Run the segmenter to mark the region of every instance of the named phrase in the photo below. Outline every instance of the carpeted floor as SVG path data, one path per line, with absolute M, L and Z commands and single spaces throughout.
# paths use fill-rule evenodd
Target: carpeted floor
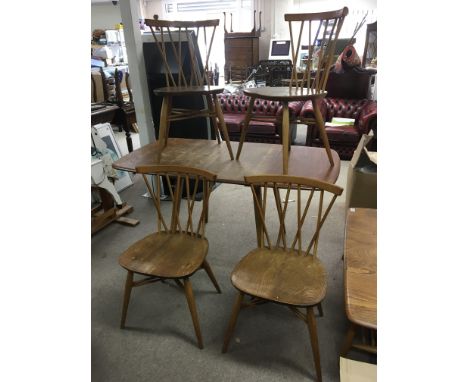
M 215 189 L 210 200 L 210 213 L 207 235 L 210 245 L 208 259 L 222 289 L 222 294 L 217 294 L 205 272 L 196 272 L 192 280 L 205 347 L 202 351 L 197 347 L 191 319 L 183 292 L 171 283 L 156 283 L 133 290 L 127 318 L 127 329 L 121 331 L 119 323 L 126 272 L 118 265 L 118 256 L 131 244 L 155 229 L 155 212 L 151 200 L 141 196 L 147 191 L 141 177 L 135 176 L 134 185 L 120 193 L 122 198 L 135 208 L 131 216 L 140 220 L 140 224 L 133 228 L 114 223 L 92 237 L 92 379 L 99 382 L 136 381 L 315 381 L 312 353 L 306 325 L 296 318 L 289 309 L 275 304 L 268 304 L 241 311 L 228 354 L 221 354 L 223 337 L 236 293 L 230 282 L 230 273 L 237 262 L 250 250 L 256 246 L 252 197 L 249 188 L 224 184 Z M 339 350 L 347 328 L 343 298 L 343 265 L 342 261 L 344 232 L 344 193 L 335 204 L 320 236 L 319 255 L 328 270 L 328 291 L 323 304 L 324 316 L 317 319 L 323 381 L 339 381 Z M 345 187 L 348 162 L 342 162 L 340 176 L 336 184 Z M 351 358 L 376 362 L 375 358 L 353 352 Z

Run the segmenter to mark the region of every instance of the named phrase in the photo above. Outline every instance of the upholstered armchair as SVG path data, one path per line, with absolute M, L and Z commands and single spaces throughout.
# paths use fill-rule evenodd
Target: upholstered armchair
M 377 133 L 377 101 L 371 100 L 367 98 L 372 77 L 377 72 L 374 70 L 366 70 L 359 68 L 354 68 L 340 74 L 331 72 L 327 84 L 327 97 L 323 99 L 320 105 L 323 118 L 326 122 L 330 122 L 334 117 L 345 118 L 352 118 L 356 120 L 353 126 L 338 126 L 330 127 L 326 126 L 326 130 L 330 145 L 333 150 L 337 151 L 341 159 L 347 160 L 351 159 L 353 153 L 359 142 L 362 134 L 368 134 L 372 129 L 375 136 Z M 318 147 L 322 147 L 322 143 L 315 125 L 310 125 L 307 132 L 306 145 Z M 314 116 L 312 103 L 308 101 L 304 105 L 299 116 L 306 118 L 310 118 Z

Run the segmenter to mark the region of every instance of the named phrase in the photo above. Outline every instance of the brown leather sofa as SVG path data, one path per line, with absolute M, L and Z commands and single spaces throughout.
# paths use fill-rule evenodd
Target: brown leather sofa
M 254 104 L 253 115 L 274 117 L 274 121 L 250 121 L 246 141 L 252 142 L 275 143 L 281 143 L 282 105 L 277 101 L 270 101 L 257 98 Z M 218 95 L 218 97 L 222 108 L 225 121 L 230 139 L 234 141 L 240 141 L 241 125 L 244 120 L 247 110 L 250 98 L 242 94 L 223 94 Z M 289 104 L 290 117 L 292 121 L 297 118 L 303 106 L 303 102 L 294 102 Z M 291 142 L 294 142 L 296 135 L 296 127 L 293 123 L 290 130 L 290 136 Z
M 344 73 L 330 72 L 327 84 L 327 97 L 321 101 L 322 116 L 326 122 L 330 122 L 333 117 L 352 118 L 356 120 L 354 126 L 326 127 L 327 134 L 331 148 L 336 151 L 342 160 L 350 160 L 363 134 L 367 134 L 372 130 L 377 136 L 377 102 L 367 98 L 372 77 L 376 74 L 376 70 L 370 70 L 359 68 L 347 69 Z M 250 121 L 249 128 L 246 141 L 270 143 L 281 143 L 281 105 L 276 101 L 269 101 L 257 99 L 255 103 L 254 114 L 273 116 L 277 119 L 272 122 L 266 122 Z M 230 139 L 237 142 L 240 136 L 241 124 L 245 117 L 249 101 L 249 97 L 243 95 L 221 94 L 219 98 L 223 111 Z M 314 117 L 312 102 L 294 102 L 289 105 L 291 125 L 291 141 L 293 145 L 296 135 L 296 127 L 294 120 L 302 117 L 307 118 Z M 323 147 L 316 126 L 311 124 L 307 129 L 306 146 Z
M 354 99 L 332 98 L 327 98 L 322 99 L 321 108 L 321 112 L 325 121 L 331 121 L 333 117 L 346 118 L 354 118 L 356 123 L 352 126 L 338 126 L 330 127 L 326 126 L 326 131 L 329 141 L 330 147 L 338 153 L 341 159 L 350 160 L 360 140 L 362 134 L 368 134 L 371 129 L 376 135 L 377 123 L 377 102 L 366 99 Z M 323 147 L 321 140 L 319 138 L 318 129 L 314 126 L 310 126 L 307 132 L 306 145 L 317 147 Z M 301 116 L 310 117 L 314 116 L 313 107 L 311 101 L 307 101 L 301 111 Z
M 342 160 L 350 160 L 363 134 L 368 134 L 372 129 L 375 137 L 377 136 L 377 101 L 367 99 L 367 95 L 372 77 L 376 74 L 376 70 L 368 70 L 360 68 L 352 68 L 343 73 L 339 73 L 330 72 L 329 78 L 327 84 L 327 97 L 323 99 L 320 106 L 322 115 L 325 122 L 330 122 L 333 117 L 346 118 L 352 118 L 356 120 L 353 126 L 325 127 L 331 148 L 337 152 Z M 309 126 L 306 139 L 306 145 L 318 147 L 323 147 L 316 126 Z M 300 113 L 300 117 L 310 118 L 314 116 L 313 107 L 311 102 L 307 101 L 304 105 Z

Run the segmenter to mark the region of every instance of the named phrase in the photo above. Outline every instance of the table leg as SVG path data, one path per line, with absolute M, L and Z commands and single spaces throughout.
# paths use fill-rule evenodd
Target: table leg
M 312 100 L 316 123 L 319 132 L 325 149 L 331 166 L 334 166 L 334 162 L 332 157 L 331 150 L 329 144 L 328 137 L 326 133 L 323 118 L 321 114 L 318 99 L 314 98 Z
M 254 106 L 255 98 L 251 96 L 246 116 L 243 122 L 243 130 L 242 128 L 240 139 L 236 156 L 236 160 L 239 160 L 242 148 L 247 132 L 252 115 L 253 107 Z
M 289 110 L 287 102 L 282 102 L 283 106 L 282 115 L 282 135 L 283 157 L 283 174 L 288 174 L 289 149 L 289 134 L 290 130 L 289 125 Z

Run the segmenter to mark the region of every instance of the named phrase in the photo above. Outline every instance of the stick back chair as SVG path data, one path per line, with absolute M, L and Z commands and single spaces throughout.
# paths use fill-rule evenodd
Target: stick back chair
M 316 13 L 292 14 L 285 14 L 285 19 L 288 23 L 290 33 L 293 67 L 289 81 L 289 86 L 252 88 L 245 89 L 244 94 L 251 96 L 239 143 L 236 159 L 239 159 L 249 124 L 250 120 L 264 120 L 265 118 L 252 117 L 253 106 L 256 98 L 280 101 L 282 105 L 282 133 L 283 155 L 283 173 L 287 175 L 290 145 L 289 138 L 289 114 L 288 103 L 294 101 L 303 101 L 312 100 L 316 119 L 307 121 L 307 123 L 316 123 L 331 166 L 335 165 L 325 130 L 323 118 L 320 112 L 319 101 L 327 95 L 325 89 L 330 68 L 333 64 L 336 43 L 345 17 L 348 13 L 348 7 L 340 10 Z M 305 45 L 308 49 L 308 54 L 305 60 L 305 69 L 301 78 L 297 69 L 300 61 L 300 48 Z M 320 39 L 320 46 L 318 50 L 314 49 Z
M 241 308 L 268 302 L 272 302 L 284 305 L 291 309 L 294 314 L 305 322 L 308 327 L 318 381 L 322 380 L 316 324 L 313 308 L 317 307 L 319 314 L 323 315 L 321 303 L 326 293 L 326 270 L 318 258 L 318 244 L 320 231 L 336 199 L 342 193 L 343 189 L 335 185 L 308 178 L 279 175 L 280 176 L 255 176 L 245 177 L 246 182 L 252 189 L 255 211 L 261 223 L 258 247 L 241 259 L 232 272 L 231 279 L 233 286 L 239 291 L 224 338 L 223 353 L 226 352 Z M 296 204 L 289 203 L 289 198 L 296 196 Z M 250 302 L 243 302 L 244 296 L 250 296 Z M 277 221 L 276 232 L 271 228 Z M 296 205 L 296 211 L 292 208 L 288 210 L 291 205 Z M 316 214 L 311 217 L 313 209 Z M 306 309 L 305 313 L 299 309 Z
M 125 327 L 126 317 L 132 288 L 139 286 L 168 279 L 174 280 L 178 286 L 184 289 L 192 319 L 199 347 L 203 349 L 203 342 L 191 283 L 189 278 L 200 269 L 204 269 L 218 292 L 222 293 L 206 257 L 208 253 L 208 242 L 205 236 L 205 228 L 209 197 L 217 176 L 207 171 L 187 167 L 150 165 L 137 167 L 136 172 L 142 174 L 155 206 L 157 217 L 156 231 L 133 244 L 120 256 L 119 263 L 127 272 L 121 320 L 121 328 Z M 163 177 L 167 181 L 172 200 L 172 211 L 170 221 L 164 217 L 161 209 L 160 186 Z M 201 206 L 195 201 L 199 184 L 203 186 Z M 154 175 L 156 190 L 151 186 L 150 175 Z M 144 276 L 139 281 L 134 280 L 135 274 Z M 186 202 L 182 201 L 182 194 L 186 194 Z M 194 181 L 194 187 L 190 187 L 190 180 Z
M 208 70 L 209 61 L 216 28 L 219 24 L 219 19 L 199 21 L 175 21 L 159 20 L 156 15 L 154 19 L 146 19 L 145 22 L 150 28 L 163 63 L 165 71 L 166 87 L 154 89 L 154 94 L 163 97 L 161 109 L 159 132 L 159 140 L 161 149 L 166 146 L 171 121 L 175 121 L 203 117 L 209 117 L 213 123 L 218 143 L 221 143 L 220 131 L 227 146 L 230 158 L 234 159 L 225 122 L 220 104 L 216 95 L 223 92 L 223 87 L 212 85 L 209 77 Z M 182 95 L 201 95 L 206 100 L 207 108 L 202 110 L 172 108 L 172 98 Z M 202 37 L 205 49 L 203 60 L 204 64 L 200 61 L 197 53 L 199 41 Z M 171 68 L 169 56 L 173 59 L 176 65 L 175 71 Z M 188 46 L 188 53 L 182 46 L 185 40 Z

